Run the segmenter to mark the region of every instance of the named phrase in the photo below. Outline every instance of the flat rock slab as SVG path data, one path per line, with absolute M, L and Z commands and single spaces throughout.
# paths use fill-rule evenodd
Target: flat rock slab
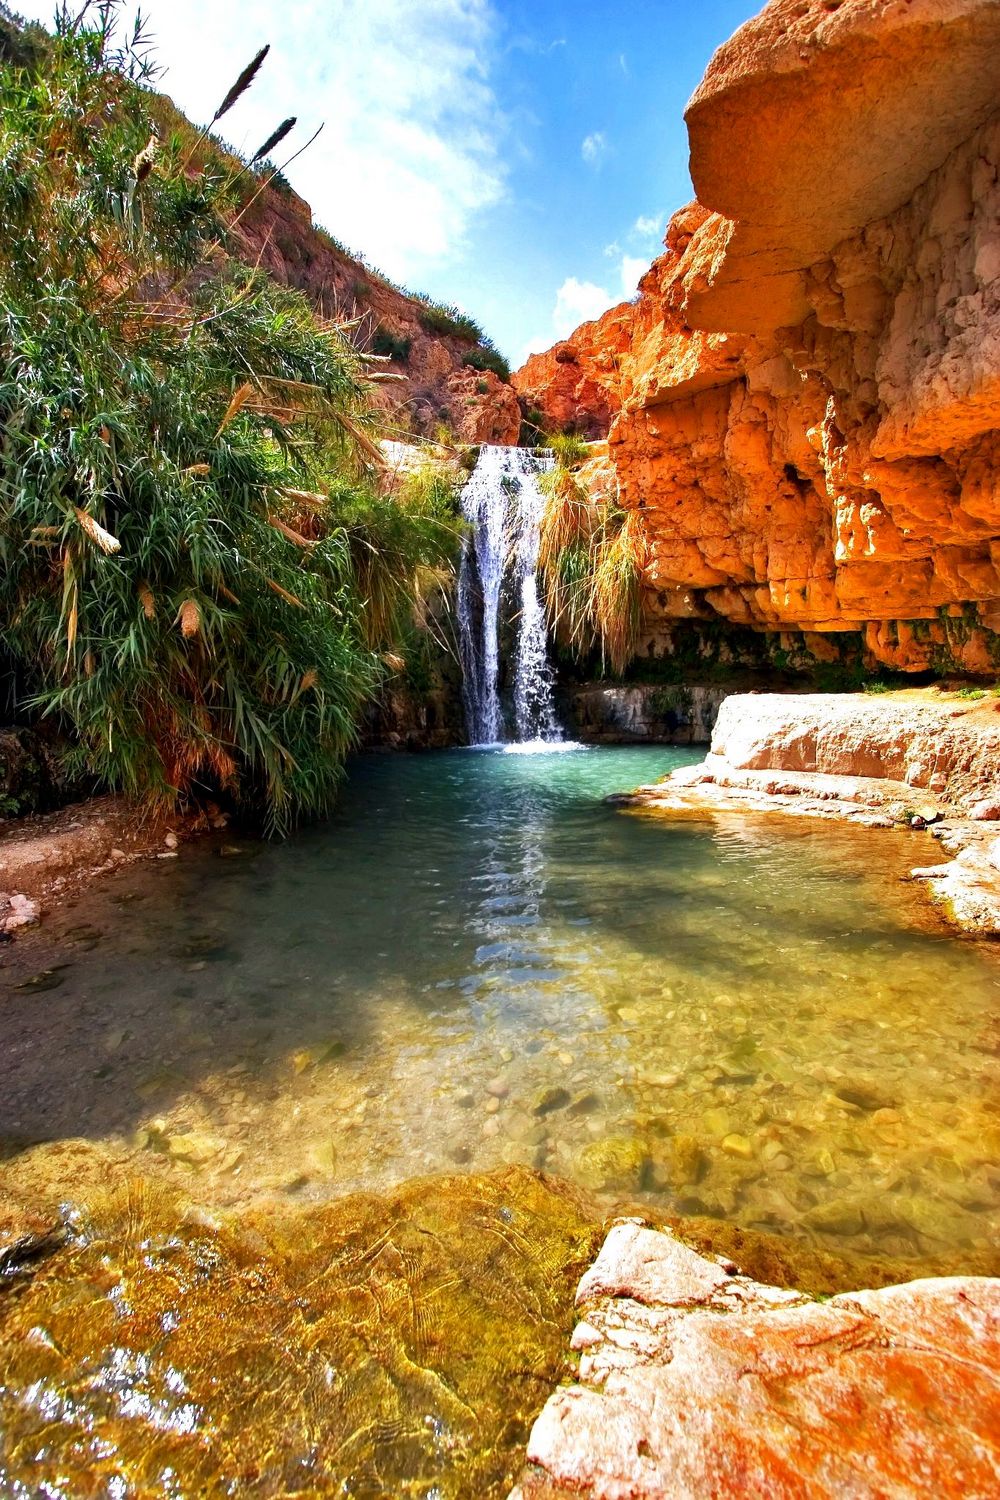
M 668 1233 L 625 1219 L 616 1223 L 576 1295 L 582 1316 L 572 1340 L 580 1355 L 579 1383 L 553 1393 L 532 1429 L 524 1475 L 511 1500 L 586 1496 L 590 1500 L 710 1500 L 714 1497 L 843 1497 L 848 1500 L 954 1496 L 972 1500 L 1000 1495 L 1000 1280 L 978 1277 L 932 1279 L 815 1302 L 798 1293 L 762 1285 L 689 1249 Z

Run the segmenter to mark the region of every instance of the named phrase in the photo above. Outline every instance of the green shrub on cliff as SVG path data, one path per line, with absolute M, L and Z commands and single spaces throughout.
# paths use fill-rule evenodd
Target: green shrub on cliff
M 463 355 L 462 365 L 482 372 L 491 371 L 507 384 L 511 374 L 509 363 L 506 359 L 492 344 L 489 340 L 484 338 L 480 346 Z
M 438 303 L 424 293 L 412 294 L 419 305 L 418 317 L 425 330 L 442 336 L 451 337 L 473 344 L 480 344 L 484 337 L 482 329 L 474 319 L 456 306 Z
M 379 455 L 372 438 L 364 364 L 338 326 L 318 323 L 305 299 L 251 270 L 235 270 L 222 251 L 247 182 L 211 158 L 198 169 L 180 140 L 158 141 L 147 106 L 150 71 L 140 34 L 117 46 L 114 4 L 61 15 L 43 69 L 0 68 L 0 206 L 6 249 L 0 264 L 0 626 L 39 712 L 55 717 L 77 737 L 80 761 L 106 785 L 165 802 L 207 786 L 264 809 L 272 829 L 328 807 L 361 705 L 377 687 L 399 609 L 369 609 L 372 567 L 359 565 L 358 529 L 366 505 L 381 526 L 381 512 L 364 479 L 364 465 Z M 422 515 L 401 516 L 386 565 L 403 593 L 432 546 Z

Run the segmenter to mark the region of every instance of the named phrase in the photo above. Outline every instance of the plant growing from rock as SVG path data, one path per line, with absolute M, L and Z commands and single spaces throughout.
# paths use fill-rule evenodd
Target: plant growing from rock
M 545 440 L 557 460 L 552 470 L 541 478 L 547 497 L 540 528 L 539 563 L 549 621 L 558 641 L 576 657 L 585 660 L 598 648 L 603 666 L 622 674 L 635 651 L 642 620 L 642 583 L 647 554 L 646 536 L 639 513 L 595 501 L 576 472 L 589 451 L 585 440 L 561 433 Z

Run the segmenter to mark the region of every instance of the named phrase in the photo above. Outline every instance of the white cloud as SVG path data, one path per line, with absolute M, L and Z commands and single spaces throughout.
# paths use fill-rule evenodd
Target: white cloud
M 648 216 L 640 215 L 633 226 L 634 232 L 639 235 L 647 238 L 655 235 L 659 232 L 662 221 L 660 217 L 652 215 Z
M 568 277 L 558 290 L 553 315 L 553 323 L 557 339 L 565 338 L 581 323 L 596 318 L 617 300 L 603 288 L 593 282 L 581 281 L 574 277 Z
M 581 145 L 581 154 L 585 163 L 595 167 L 599 166 L 607 154 L 609 148 L 604 132 L 597 131 L 589 134 L 585 137 Z
M 626 297 L 632 297 L 636 292 L 639 280 L 649 268 L 649 261 L 643 257 L 624 255 L 621 262 L 621 277 L 623 290 Z
M 603 253 L 605 257 L 612 259 L 618 258 L 622 253 L 622 248 L 618 241 L 614 241 L 604 247 Z
M 566 338 L 582 323 L 596 319 L 623 299 L 599 284 L 570 276 L 558 288 L 552 318 L 552 330 L 527 341 L 521 351 L 516 367 L 522 366 L 530 354 L 545 351 L 554 343 Z M 631 298 L 636 294 L 638 280 L 649 268 L 646 258 L 621 255 L 620 246 L 607 247 L 621 257 L 619 267 L 624 298 Z
M 489 78 L 498 24 L 492 0 L 300 0 L 281 8 L 269 0 L 145 0 L 144 6 L 165 72 L 160 84 L 198 123 L 209 119 L 229 84 L 258 47 L 269 40 L 273 48 L 255 85 L 218 127 L 235 144 L 254 150 L 286 114 L 298 114 L 300 125 L 288 145 L 289 153 L 324 119 L 327 126 L 314 147 L 290 168 L 291 182 L 335 235 L 395 278 L 413 281 L 460 250 L 472 220 L 503 197 L 505 173 L 501 154 L 504 121 Z M 54 0 L 18 0 L 17 8 L 50 23 Z

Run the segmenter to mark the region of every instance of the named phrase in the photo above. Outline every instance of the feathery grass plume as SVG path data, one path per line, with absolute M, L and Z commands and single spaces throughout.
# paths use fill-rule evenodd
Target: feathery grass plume
M 74 507 L 74 512 L 81 528 L 90 539 L 95 542 L 106 555 L 120 552 L 121 544 L 117 538 L 103 527 L 88 513 L 78 507 Z
M 134 158 L 133 169 L 137 185 L 143 183 L 150 174 L 153 168 L 159 148 L 159 138 L 154 128 L 147 143 L 140 153 Z
M 580 542 L 587 543 L 599 525 L 598 510 L 586 489 L 569 469 L 558 466 L 541 477 L 541 484 L 546 497 L 540 524 L 539 547 L 539 567 L 546 573 L 552 572 L 560 554 L 567 548 Z
M 195 599 L 188 598 L 183 601 L 178 612 L 177 619 L 180 624 L 182 636 L 187 639 L 194 637 L 200 632 L 202 619 L 200 609 Z
M 308 538 L 278 517 L 272 514 L 268 518 L 269 524 L 283 535 L 286 539 L 303 548 L 309 548 L 316 545 L 315 539 Z
M 594 563 L 589 592 L 589 610 L 601 645 L 602 655 L 618 674 L 624 670 L 635 651 L 641 626 L 642 604 L 642 580 L 647 558 L 647 544 L 640 511 L 629 511 L 623 519 L 613 518 L 614 524 L 601 539 L 594 553 Z
M 540 527 L 539 561 L 548 620 L 556 639 L 580 659 L 586 659 L 598 647 L 603 661 L 617 673 L 624 670 L 635 651 L 642 622 L 642 583 L 647 561 L 647 544 L 640 511 L 625 512 L 606 502 L 596 502 L 575 472 L 588 456 L 588 445 L 575 435 L 557 434 L 547 440 L 555 455 L 555 467 L 541 479 L 547 496 Z
M 213 125 L 232 109 L 237 102 L 250 88 L 270 50 L 270 44 L 265 44 L 248 65 L 243 69 L 230 89 L 212 118 Z
M 156 613 L 155 597 L 148 583 L 144 581 L 139 586 L 138 595 L 146 620 L 155 619 Z
M 215 434 L 217 440 L 255 392 L 255 386 L 250 382 L 243 382 L 233 395 L 228 405 L 222 420 Z
M 288 136 L 297 123 L 297 117 L 292 116 L 286 119 L 279 125 L 250 159 L 250 165 L 252 166 L 259 161 L 268 157 L 273 149 Z

